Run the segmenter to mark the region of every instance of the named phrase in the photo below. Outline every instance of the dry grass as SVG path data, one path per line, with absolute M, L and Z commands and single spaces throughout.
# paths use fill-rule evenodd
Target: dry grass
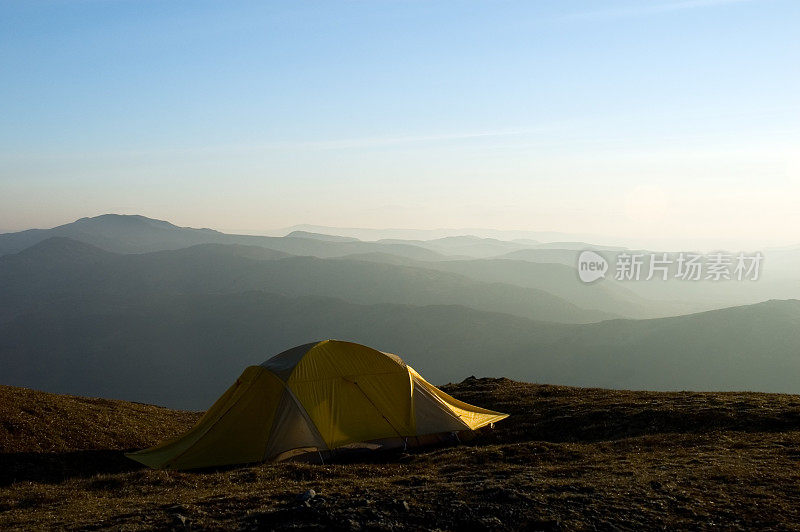
M 132 431 L 107 421 L 108 428 L 97 431 L 110 448 L 85 439 L 92 436 L 90 403 L 106 409 L 105 402 L 87 403 L 77 398 L 64 398 L 63 413 L 69 413 L 68 404 L 89 409 L 69 416 L 83 428 L 73 433 L 67 420 L 56 426 L 67 432 L 48 436 L 63 447 L 55 453 L 4 454 L 0 459 L 24 468 L 16 482 L 6 477 L 0 490 L 0 528 L 37 528 L 130 529 L 153 528 L 272 529 L 509 529 L 776 528 L 798 528 L 800 513 L 800 396 L 754 394 L 621 392 L 535 385 L 500 379 L 471 379 L 445 388 L 459 398 L 513 413 L 513 417 L 466 445 L 370 456 L 372 461 L 318 466 L 294 463 L 266 464 L 205 472 L 166 472 L 141 469 L 112 450 L 134 446 L 131 442 L 182 429 L 196 414 L 176 413 L 141 405 L 115 404 L 115 408 L 137 424 L 150 412 L 165 426 L 148 433 L 147 423 Z M 61 396 L 32 393 L 15 404 L 61 402 Z M 78 452 L 94 459 L 75 469 L 63 466 Z M 312 488 L 320 494 L 306 505 L 296 501 L 296 495 Z M 3 389 L 13 397 L 17 389 Z
M 123 401 L 52 394 L 21 388 L 0 385 L 0 453 L 59 453 L 92 450 L 120 450 L 150 446 L 190 427 L 199 419 L 200 413 L 175 411 L 155 406 Z

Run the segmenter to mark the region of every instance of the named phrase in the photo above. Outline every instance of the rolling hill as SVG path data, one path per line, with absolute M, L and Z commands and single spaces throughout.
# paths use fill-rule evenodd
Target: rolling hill
M 429 240 L 384 239 L 376 241 L 381 244 L 400 244 L 417 246 L 429 249 L 443 255 L 457 257 L 470 257 L 483 258 L 492 257 L 510 252 L 528 248 L 527 244 L 517 242 L 505 241 L 492 238 L 481 238 L 469 235 L 451 236 Z
M 658 319 L 608 319 L 620 315 L 653 316 L 658 308 L 636 294 L 642 289 L 616 283 L 577 284 L 571 266 L 506 259 L 419 260 L 414 257 L 438 252 L 405 244 L 378 244 L 303 233 L 287 238 L 253 237 L 260 242 L 281 242 L 284 249 L 227 242 L 230 236 L 205 230 L 186 230 L 136 217 L 81 220 L 69 230 L 84 227 L 82 235 L 120 221 L 133 237 L 119 239 L 121 247 L 185 242 L 191 238 L 223 238 L 225 243 L 214 242 L 153 252 L 118 253 L 66 237 L 49 237 L 19 252 L 0 257 L 0 383 L 31 386 L 53 391 L 104 396 L 190 408 L 203 408 L 248 364 L 256 363 L 288 347 L 321 338 L 349 339 L 399 353 L 437 382 L 473 375 L 506 376 L 560 384 L 642 389 L 746 390 L 796 392 L 800 369 L 800 304 L 797 300 L 775 301 Z M 290 251 L 313 249 L 331 257 L 297 256 Z M 172 236 L 147 240 L 138 231 Z M 397 247 L 414 250 L 405 256 L 391 252 Z M 525 251 L 571 253 L 575 251 L 539 249 Z M 453 239 L 457 246 L 475 241 L 471 239 Z M 120 232 L 102 233 L 113 240 Z
M 569 278 L 574 269 L 579 249 L 594 248 L 613 262 L 613 256 L 620 249 L 581 242 L 537 242 L 525 239 L 510 241 L 466 235 L 454 235 L 428 240 L 385 239 L 377 242 L 362 242 L 351 236 L 325 234 L 298 229 L 283 237 L 226 234 L 207 229 L 182 228 L 169 223 L 140 216 L 104 215 L 92 218 L 86 218 L 48 230 L 32 230 L 0 235 L 0 256 L 15 253 L 55 236 L 73 239 L 118 253 L 143 253 L 164 250 L 175 250 L 203 244 L 234 245 L 260 247 L 288 255 L 361 260 L 455 273 L 474 280 L 542 290 L 582 309 L 623 317 L 639 318 L 660 317 L 755 303 L 771 299 L 800 297 L 800 282 L 796 274 L 800 256 L 794 248 L 766 250 L 762 277 L 757 283 L 725 282 L 617 282 L 610 278 L 588 286 Z M 522 311 L 522 315 L 540 319 L 539 315 Z M 503 307 L 491 306 L 489 310 L 508 311 Z M 440 233 L 422 231 L 420 235 L 435 235 Z M 471 304 L 467 301 L 451 300 L 447 302 Z
M 13 233 L 0 234 L 0 255 L 16 253 L 52 237 L 64 237 L 91 244 L 106 250 L 127 253 L 135 253 L 165 249 L 174 249 L 202 243 L 218 242 L 225 238 L 223 234 L 210 229 L 195 229 L 176 226 L 168 222 L 137 215 L 120 215 L 108 214 L 95 217 L 85 218 L 50 229 L 34 229 Z
M 90 218 L 83 218 L 74 222 L 50 229 L 35 229 L 14 233 L 0 234 L 0 255 L 16 253 L 52 237 L 64 237 L 94 245 L 108 251 L 123 253 L 139 253 L 178 249 L 200 244 L 237 244 L 264 247 L 295 255 L 306 255 L 322 257 L 333 257 L 356 253 L 366 253 L 380 251 L 421 260 L 438 260 L 442 256 L 433 251 L 416 246 L 399 243 L 380 244 L 347 239 L 331 239 L 309 238 L 308 234 L 280 237 L 225 234 L 214 230 L 179 227 L 168 222 L 135 215 L 107 214 Z
M 359 303 L 458 304 L 489 311 L 504 312 L 540 320 L 577 323 L 597 321 L 617 316 L 611 313 L 583 309 L 542 290 L 499 283 L 480 282 L 457 274 L 420 268 L 353 260 L 342 261 L 312 257 L 290 257 L 283 253 L 256 247 L 212 245 L 201 245 L 183 249 L 142 254 L 113 254 L 83 243 L 60 238 L 44 241 L 17 254 L 0 257 L 0 291 L 6 295 L 6 303 L 0 302 L 0 318 L 14 311 L 14 303 L 23 308 L 56 297 L 91 293 L 113 295 L 156 293 L 230 293 L 258 290 L 291 296 L 314 295 L 336 297 Z
M 406 360 L 435 382 L 459 379 L 472 374 L 515 377 L 532 381 L 572 385 L 664 390 L 744 390 L 797 392 L 800 373 L 800 301 L 779 301 L 685 316 L 647 320 L 615 320 L 585 325 L 543 323 L 499 313 L 483 312 L 460 306 L 361 305 L 332 298 L 308 297 L 293 298 L 260 292 L 225 294 L 152 294 L 63 298 L 0 323 L 0 382 L 59 392 L 119 398 L 193 409 L 205 408 L 247 365 L 256 364 L 289 347 L 324 338 L 347 339 L 403 355 Z
M 663 317 L 706 310 L 710 307 L 698 301 L 688 302 L 657 299 L 646 299 L 634 291 L 631 283 L 625 284 L 609 279 L 600 282 L 588 284 L 581 282 L 573 265 L 510 259 L 466 259 L 424 262 L 383 253 L 349 255 L 342 258 L 416 267 L 453 273 L 483 282 L 508 284 L 545 291 L 559 297 L 580 308 L 597 310 L 629 318 L 642 318 Z
M 767 250 L 764 255 L 758 281 L 737 281 L 733 276 L 730 280 L 710 281 L 704 278 L 702 282 L 671 280 L 664 281 L 657 277 L 649 281 L 645 280 L 651 250 L 630 250 L 626 252 L 642 254 L 644 263 L 641 278 L 636 281 L 618 281 L 614 279 L 615 248 L 587 246 L 583 249 L 593 249 L 606 258 L 610 266 L 610 273 L 597 285 L 606 285 L 613 291 L 621 290 L 644 304 L 645 313 L 636 316 L 643 317 L 695 312 L 733 306 L 753 304 L 771 299 L 800 298 L 800 277 L 796 274 L 800 268 L 800 253 L 789 248 L 778 250 Z M 579 254 L 579 250 L 540 247 L 533 249 L 523 249 L 504 254 L 495 259 L 551 265 L 562 265 L 574 268 Z M 509 277 L 507 282 L 518 283 L 519 278 Z M 569 299 L 566 295 L 553 290 L 557 295 Z M 676 273 L 673 263 L 670 276 Z M 677 253 L 671 253 L 672 261 L 676 258 Z M 737 253 L 728 251 L 733 257 Z

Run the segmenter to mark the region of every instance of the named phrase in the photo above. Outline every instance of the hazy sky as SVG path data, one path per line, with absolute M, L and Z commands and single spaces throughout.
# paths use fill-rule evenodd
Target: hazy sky
M 39 1 L 0 1 L 0 231 L 50 226 L 105 212 L 138 213 L 184 225 L 255 231 L 301 223 L 375 227 L 483 227 L 591 233 L 660 238 L 713 237 L 778 244 L 800 243 L 800 4 L 797 0 L 497 1 L 444 2 L 404 0 L 245 2 L 81 0 Z

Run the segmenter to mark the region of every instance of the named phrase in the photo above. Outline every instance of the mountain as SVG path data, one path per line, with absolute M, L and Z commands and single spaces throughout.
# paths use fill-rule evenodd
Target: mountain
M 603 317 L 657 317 L 754 303 L 776 298 L 800 298 L 800 281 L 796 274 L 800 259 L 796 248 L 767 250 L 761 279 L 757 283 L 663 282 L 617 282 L 610 278 L 596 284 L 596 288 L 570 281 L 553 266 L 548 274 L 527 276 L 522 266 L 510 266 L 498 261 L 468 265 L 464 261 L 478 257 L 542 264 L 558 264 L 575 269 L 578 252 L 577 247 L 592 248 L 612 262 L 619 248 L 572 242 L 538 244 L 531 242 L 507 242 L 496 239 L 462 235 L 435 239 L 429 241 L 395 240 L 365 242 L 352 238 L 298 230 L 285 237 L 272 237 L 226 234 L 207 229 L 182 228 L 169 223 L 140 216 L 105 215 L 87 218 L 49 230 L 33 230 L 0 235 L 0 255 L 31 246 L 55 235 L 95 245 L 103 250 L 124 253 L 143 253 L 153 251 L 179 249 L 204 244 L 220 244 L 259 247 L 289 255 L 335 258 L 341 257 L 457 273 L 475 280 L 542 290 L 581 308 L 606 313 Z M 491 310 L 505 311 L 504 308 L 492 306 Z M 522 314 L 540 319 L 540 315 Z M 594 316 L 578 321 L 591 321 Z M 553 281 L 560 276 L 564 282 Z
M 296 230 L 289 233 L 285 237 L 296 238 L 306 238 L 325 241 L 338 242 L 357 242 L 360 240 L 355 238 L 309 232 Z
M 712 281 L 704 278 L 701 282 L 679 280 L 674 278 L 676 253 L 669 254 L 673 261 L 669 280 L 665 281 L 657 276 L 649 282 L 645 280 L 652 251 L 642 250 L 625 250 L 631 254 L 643 255 L 642 277 L 637 281 L 614 280 L 616 259 L 619 251 L 614 248 L 598 246 L 586 246 L 606 258 L 609 264 L 609 270 L 605 279 L 595 284 L 608 286 L 611 291 L 622 291 L 635 296 L 649 311 L 638 316 L 642 317 L 695 312 L 719 308 L 753 304 L 771 299 L 800 298 L 800 253 L 791 248 L 765 251 L 757 281 L 731 279 L 718 281 Z M 541 264 L 561 264 L 575 269 L 579 250 L 538 248 L 519 250 L 500 255 L 497 259 L 529 262 Z M 566 293 L 550 290 L 560 296 L 570 300 Z M 518 279 L 509 278 L 506 282 L 517 283 Z M 736 265 L 733 258 L 731 269 Z M 737 254 L 728 252 L 733 257 Z
M 579 251 L 570 249 L 552 249 L 546 248 L 542 249 L 538 249 L 530 248 L 512 251 L 499 255 L 493 258 L 501 259 L 521 260 L 540 263 L 555 263 L 575 267 L 578 259 Z
M 31 268 L 35 269 L 41 266 L 52 268 L 70 264 L 90 264 L 107 260 L 115 256 L 116 254 L 87 243 L 64 237 L 51 237 L 27 248 L 17 254 L 6 256 L 0 256 L 0 264 L 14 264 L 20 272 L 24 272 Z
M 460 304 L 479 309 L 508 313 L 540 320 L 563 322 L 591 322 L 618 316 L 607 312 L 582 309 L 545 291 L 499 283 L 479 282 L 457 274 L 420 268 L 351 260 L 322 259 L 314 257 L 294 257 L 257 247 L 212 245 L 201 245 L 179 250 L 139 254 L 112 254 L 79 242 L 58 238 L 44 241 L 18 254 L 0 257 L 0 292 L 6 295 L 6 303 L 0 302 L 0 318 L 28 307 L 69 295 L 99 294 L 121 296 L 156 293 L 230 293 L 257 290 L 290 296 L 319 295 L 339 298 L 359 303 Z M 83 251 L 89 259 L 66 262 L 61 259 L 71 242 L 77 250 L 71 254 L 78 258 Z
M 74 222 L 46 230 L 35 229 L 14 233 L 0 234 L 0 255 L 15 253 L 52 237 L 65 237 L 91 244 L 106 250 L 125 253 L 134 253 L 164 249 L 172 249 L 201 243 L 216 242 L 223 238 L 223 234 L 210 229 L 198 229 L 179 227 L 165 221 L 156 220 L 137 215 L 125 215 L 108 214 L 90 218 L 82 218 Z
M 334 257 L 357 253 L 384 252 L 421 260 L 438 260 L 443 257 L 434 251 L 416 246 L 400 243 L 379 244 L 348 239 L 309 237 L 310 233 L 281 237 L 224 234 L 214 230 L 179 227 L 167 222 L 136 215 L 125 215 L 108 214 L 90 218 L 83 218 L 72 223 L 45 230 L 37 229 L 0 235 L 0 256 L 15 253 L 53 237 L 64 237 L 90 244 L 105 250 L 120 253 L 140 253 L 183 248 L 200 244 L 235 244 L 263 247 L 290 254 L 324 257 Z
M 535 249 L 545 249 L 583 251 L 581 250 L 591 249 L 597 251 L 623 251 L 628 248 L 615 246 L 598 246 L 598 245 L 585 242 L 570 242 L 572 241 L 561 242 L 555 241 L 557 242 L 537 243 L 530 246 Z
M 345 256 L 342 260 L 357 260 L 409 266 L 454 273 L 479 281 L 491 283 L 503 283 L 546 291 L 581 308 L 596 310 L 631 318 L 643 318 L 662 317 L 706 310 L 710 308 L 698 302 L 689 303 L 644 298 L 626 285 L 608 279 L 601 282 L 587 284 L 580 281 L 574 266 L 557 263 L 543 263 L 509 259 L 469 259 L 423 262 L 387 254 L 374 253 Z
M 192 409 L 206 408 L 247 365 L 259 363 L 286 348 L 324 338 L 347 339 L 399 354 L 434 383 L 457 380 L 470 375 L 507 376 L 538 382 L 616 388 L 668 390 L 752 390 L 797 393 L 800 389 L 800 300 L 778 301 L 684 316 L 646 320 L 613 320 L 587 325 L 543 323 L 505 314 L 480 311 L 456 305 L 419 306 L 390 304 L 361 305 L 323 296 L 289 297 L 261 292 L 221 294 L 132 294 L 124 297 L 86 294 L 52 301 L 0 322 L 0 384 L 20 385 L 57 392 L 118 398 Z
M 620 247 L 603 246 L 582 242 L 554 242 L 528 245 L 523 249 L 516 250 L 492 257 L 498 259 L 521 260 L 539 263 L 556 263 L 575 267 L 581 250 L 592 250 L 605 257 L 609 262 L 613 262 L 613 258 L 620 252 L 625 251 L 630 253 L 637 252 Z
M 425 248 L 447 256 L 484 258 L 495 256 L 530 247 L 528 245 L 517 242 L 504 241 L 492 238 L 481 238 L 469 235 L 461 235 L 429 240 L 408 240 L 390 239 L 378 240 L 377 243 L 384 244 L 400 244 L 411 245 Z
M 365 241 L 375 241 L 387 239 L 419 241 L 423 241 L 468 235 L 480 238 L 494 239 L 504 241 L 515 241 L 523 245 L 547 242 L 581 241 L 596 242 L 610 240 L 600 235 L 541 231 L 513 230 L 504 230 L 471 227 L 444 229 L 420 229 L 388 228 L 382 229 L 368 228 L 334 227 L 308 224 L 297 225 L 274 232 L 281 235 L 296 231 L 303 231 L 321 234 L 345 236 L 359 239 Z

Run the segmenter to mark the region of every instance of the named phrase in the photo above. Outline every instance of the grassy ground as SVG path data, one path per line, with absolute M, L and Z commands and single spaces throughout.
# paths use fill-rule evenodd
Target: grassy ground
M 7 387 L 0 390 L 0 528 L 36 528 L 133 529 L 148 528 L 285 529 L 521 529 L 538 530 L 675 528 L 800 529 L 800 396 L 741 393 L 676 393 L 630 392 L 534 385 L 502 379 L 472 379 L 443 388 L 462 400 L 511 413 L 512 417 L 465 445 L 371 456 L 368 461 L 322 465 L 291 463 L 259 465 L 200 472 L 149 471 L 122 457 L 120 449 L 146 446 L 190 426 L 198 415 L 137 404 L 49 395 Z M 311 488 L 318 494 L 305 502 L 297 497 Z M 36 419 L 48 414 L 53 421 L 42 429 Z

